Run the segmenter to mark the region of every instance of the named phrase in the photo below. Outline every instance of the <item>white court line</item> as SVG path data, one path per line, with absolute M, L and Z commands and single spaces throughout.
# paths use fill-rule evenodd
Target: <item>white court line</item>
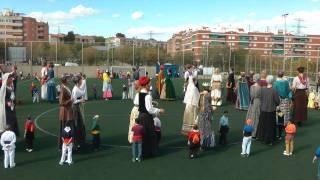
M 35 125 L 37 129 L 38 129 L 45 134 L 55 137 L 57 137 L 59 136 L 46 130 L 40 127 L 38 124 L 39 119 L 46 114 L 55 110 L 59 108 L 57 107 L 55 108 L 53 108 L 46 111 L 42 113 L 37 116 L 36 115 L 35 121 Z M 132 146 L 120 145 L 103 144 L 101 144 L 102 146 L 113 147 L 125 148 L 130 149 L 131 147 Z M 187 148 L 187 146 L 183 147 L 176 146 L 178 147 L 173 146 L 171 147 L 163 147 L 161 148 L 172 149 L 183 149 Z M 230 143 L 226 146 L 230 146 L 240 144 L 243 142 L 241 141 L 238 142 Z

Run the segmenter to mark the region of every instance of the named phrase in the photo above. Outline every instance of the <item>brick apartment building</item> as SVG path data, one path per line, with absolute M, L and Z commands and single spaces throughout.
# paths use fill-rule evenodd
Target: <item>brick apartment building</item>
M 25 17 L 20 13 L 16 13 L 10 10 L 3 10 L 1 15 L 0 16 L 0 41 L 5 41 L 3 40 L 10 41 L 20 42 L 23 41 L 47 41 L 49 37 L 49 28 L 48 23 L 40 22 L 36 21 L 36 19 L 29 17 Z
M 173 35 L 168 41 L 167 52 L 172 55 L 174 55 L 179 52 L 190 52 L 194 53 L 194 60 L 200 61 L 202 56 L 206 51 L 205 48 L 215 46 L 224 46 L 230 48 L 231 50 L 236 49 L 243 48 L 262 56 L 269 56 L 283 58 L 289 59 L 291 58 L 295 60 L 300 59 L 306 59 L 315 60 L 318 58 L 320 49 L 320 35 L 298 35 L 288 34 L 284 35 L 280 30 L 278 34 L 271 33 L 253 32 L 244 33 L 242 30 L 236 32 L 232 31 L 226 32 L 213 32 L 207 28 L 202 28 L 204 29 L 192 31 L 194 30 L 182 31 Z
M 135 38 L 117 37 L 108 37 L 110 38 L 106 38 L 106 43 L 111 46 L 116 47 L 114 48 L 125 46 L 131 46 L 135 45 L 135 47 L 155 47 L 166 48 L 167 44 L 167 42 L 162 41 L 158 41 L 154 39 L 141 39 Z
M 75 35 L 75 43 L 81 43 L 83 42 L 87 44 L 94 44 L 95 42 L 95 36 L 82 35 L 76 34 Z M 66 34 L 61 34 L 61 33 L 59 34 L 50 34 L 49 37 L 49 41 L 50 43 L 63 42 L 64 40 L 64 36 L 65 38 Z

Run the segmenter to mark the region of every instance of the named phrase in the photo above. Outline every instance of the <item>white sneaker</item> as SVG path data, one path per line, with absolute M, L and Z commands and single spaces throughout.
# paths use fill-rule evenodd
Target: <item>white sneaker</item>
M 291 155 L 289 154 L 285 151 L 284 150 L 283 155 L 287 156 Z
M 290 156 L 294 154 L 293 153 L 289 153 Z
M 60 165 L 62 166 L 64 163 L 60 161 L 59 164 Z
M 11 166 L 10 164 L 10 168 L 14 168 L 16 165 L 14 162 Z

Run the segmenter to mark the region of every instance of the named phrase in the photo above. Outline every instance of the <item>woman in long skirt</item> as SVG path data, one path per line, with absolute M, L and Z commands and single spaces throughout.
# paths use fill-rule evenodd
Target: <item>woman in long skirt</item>
M 215 144 L 214 137 L 214 133 L 212 127 L 212 115 L 213 111 L 211 103 L 210 85 L 209 83 L 203 83 L 202 85 L 204 89 L 204 91 L 200 93 L 199 107 L 198 122 L 199 129 L 201 137 L 201 145 L 202 149 L 208 149 L 214 147 L 214 142 Z
M 162 89 L 164 85 L 164 74 L 163 69 L 164 71 L 164 65 L 161 65 L 160 68 L 160 70 L 157 77 L 156 88 L 156 90 L 160 98 L 162 91 Z
M 290 88 L 288 80 L 283 77 L 284 76 L 284 72 L 283 71 L 279 71 L 278 73 L 278 77 L 273 86 L 274 86 L 274 89 L 278 92 L 280 99 L 280 103 L 278 107 L 278 108 L 284 115 L 284 124 L 282 125 L 286 125 L 289 120 L 291 119 L 290 114 L 290 100 L 289 98 Z
M 162 91 L 160 97 L 160 99 L 165 100 L 175 100 L 176 96 L 175 93 L 175 89 L 171 79 L 171 70 L 169 69 L 165 79 L 164 82 L 164 86 L 163 84 Z
M 247 119 L 251 119 L 253 122 L 254 129 L 252 135 L 252 137 L 256 137 L 257 128 L 259 123 L 260 113 L 261 99 L 260 101 L 261 95 L 261 88 L 258 83 L 259 79 L 259 74 L 255 74 L 253 77 L 254 84 L 251 86 L 250 91 L 250 103 L 246 118 Z
M 152 102 L 152 98 L 148 91 L 149 91 L 150 85 L 150 80 L 146 77 L 142 77 L 140 78 L 139 79 L 139 84 L 141 87 L 140 92 L 136 95 L 135 100 L 139 102 L 139 118 L 138 116 L 140 123 L 144 128 L 144 132 L 142 144 L 142 149 L 143 157 L 145 158 L 154 156 L 156 152 L 157 146 L 157 138 L 154 124 L 153 115 L 156 115 L 160 113 L 164 112 L 164 110 L 153 107 Z
M 72 95 L 73 103 L 72 107 L 73 111 L 73 116 L 75 128 L 74 132 L 75 134 L 75 144 L 76 148 L 79 148 L 84 145 L 85 141 L 86 134 L 84 122 L 84 115 L 81 107 L 85 101 L 85 91 L 84 91 L 80 88 L 82 84 L 82 77 L 79 75 L 77 75 L 73 77 L 73 81 L 75 84 L 74 88 L 73 86 Z
M 248 110 L 250 97 L 249 97 L 250 95 L 248 83 L 246 79 L 245 74 L 244 72 L 241 73 L 241 77 L 238 81 L 237 90 L 237 96 L 236 109 L 241 110 Z
M 222 77 L 220 73 L 219 68 L 215 68 L 211 80 L 211 91 L 212 105 L 215 106 L 221 106 L 222 104 L 222 96 L 221 89 Z
M 278 94 L 276 90 L 272 88 L 273 78 L 273 76 L 269 75 L 271 76 L 267 76 L 266 80 L 268 84 L 267 87 L 263 87 L 261 90 L 261 110 L 257 133 L 257 138 L 261 141 L 267 144 L 272 145 L 273 145 L 276 139 L 276 109 L 280 102 L 280 99 Z
M 103 99 L 108 100 L 110 100 L 112 97 L 112 88 L 110 74 L 107 70 L 104 74 L 103 72 Z
M 226 85 L 227 91 L 227 99 L 226 97 L 227 102 L 231 103 L 235 103 L 236 101 L 236 95 L 234 90 L 235 88 L 235 81 L 234 74 L 233 70 L 234 72 L 233 67 L 230 71 L 228 78 L 228 81 Z
M 128 137 L 128 142 L 131 143 L 132 143 L 132 139 L 133 135 L 132 128 L 134 126 L 136 118 L 137 119 L 139 115 L 139 101 L 138 97 L 135 97 L 133 102 L 134 104 L 134 106 L 131 111 L 129 120 Z M 138 84 L 135 87 L 137 88 L 134 90 L 139 92 L 139 88 Z M 137 93 L 136 96 L 138 95 Z
M 298 70 L 299 75 L 294 78 L 292 88 L 294 92 L 294 121 L 300 126 L 301 126 L 303 121 L 304 123 L 307 119 L 307 104 L 308 102 L 307 91 L 309 87 L 309 78 L 305 75 L 304 74 L 304 67 L 299 67 Z
M 195 123 L 198 113 L 198 106 L 199 102 L 200 94 L 197 87 L 196 87 L 194 83 L 194 79 L 193 75 L 191 75 L 186 79 L 188 79 L 188 83 L 185 94 L 184 101 L 183 101 L 186 105 L 184 112 L 182 128 L 181 132 L 182 134 L 186 134 L 190 132 L 191 131 L 193 126 Z
M 58 140 L 58 146 L 60 150 L 62 146 L 62 136 L 63 130 L 67 124 L 71 127 L 74 132 L 73 110 L 72 112 L 72 96 L 71 91 L 68 86 L 68 82 L 69 76 L 65 74 L 61 77 L 60 93 L 59 96 L 59 120 L 60 124 Z
M 53 102 L 56 101 L 56 87 L 54 79 L 54 74 L 53 63 L 50 63 L 49 66 L 48 74 L 47 87 L 47 99 L 49 102 Z
M 2 76 L 2 85 L 0 91 L 0 133 L 4 131 L 6 127 L 6 125 L 9 125 L 11 130 L 15 133 L 17 137 L 19 137 L 18 120 L 17 122 L 15 103 L 14 105 L 15 100 L 15 96 L 13 82 L 12 78 L 14 78 L 12 74 L 11 73 L 7 73 Z
M 41 87 L 41 99 L 43 100 L 47 100 L 47 85 L 48 71 L 47 64 L 48 63 L 44 62 L 41 70 L 41 75 L 40 79 Z

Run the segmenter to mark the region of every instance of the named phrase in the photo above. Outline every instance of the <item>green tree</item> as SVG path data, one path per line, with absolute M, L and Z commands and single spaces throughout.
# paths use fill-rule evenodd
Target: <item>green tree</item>
M 118 38 L 125 38 L 126 37 L 125 34 L 121 33 L 117 33 L 116 36 Z
M 64 38 L 64 42 L 68 42 L 73 43 L 75 42 L 75 35 L 73 31 L 69 31 L 68 33 Z
M 104 43 L 105 42 L 105 38 L 102 36 L 95 36 L 95 42 L 98 43 Z

